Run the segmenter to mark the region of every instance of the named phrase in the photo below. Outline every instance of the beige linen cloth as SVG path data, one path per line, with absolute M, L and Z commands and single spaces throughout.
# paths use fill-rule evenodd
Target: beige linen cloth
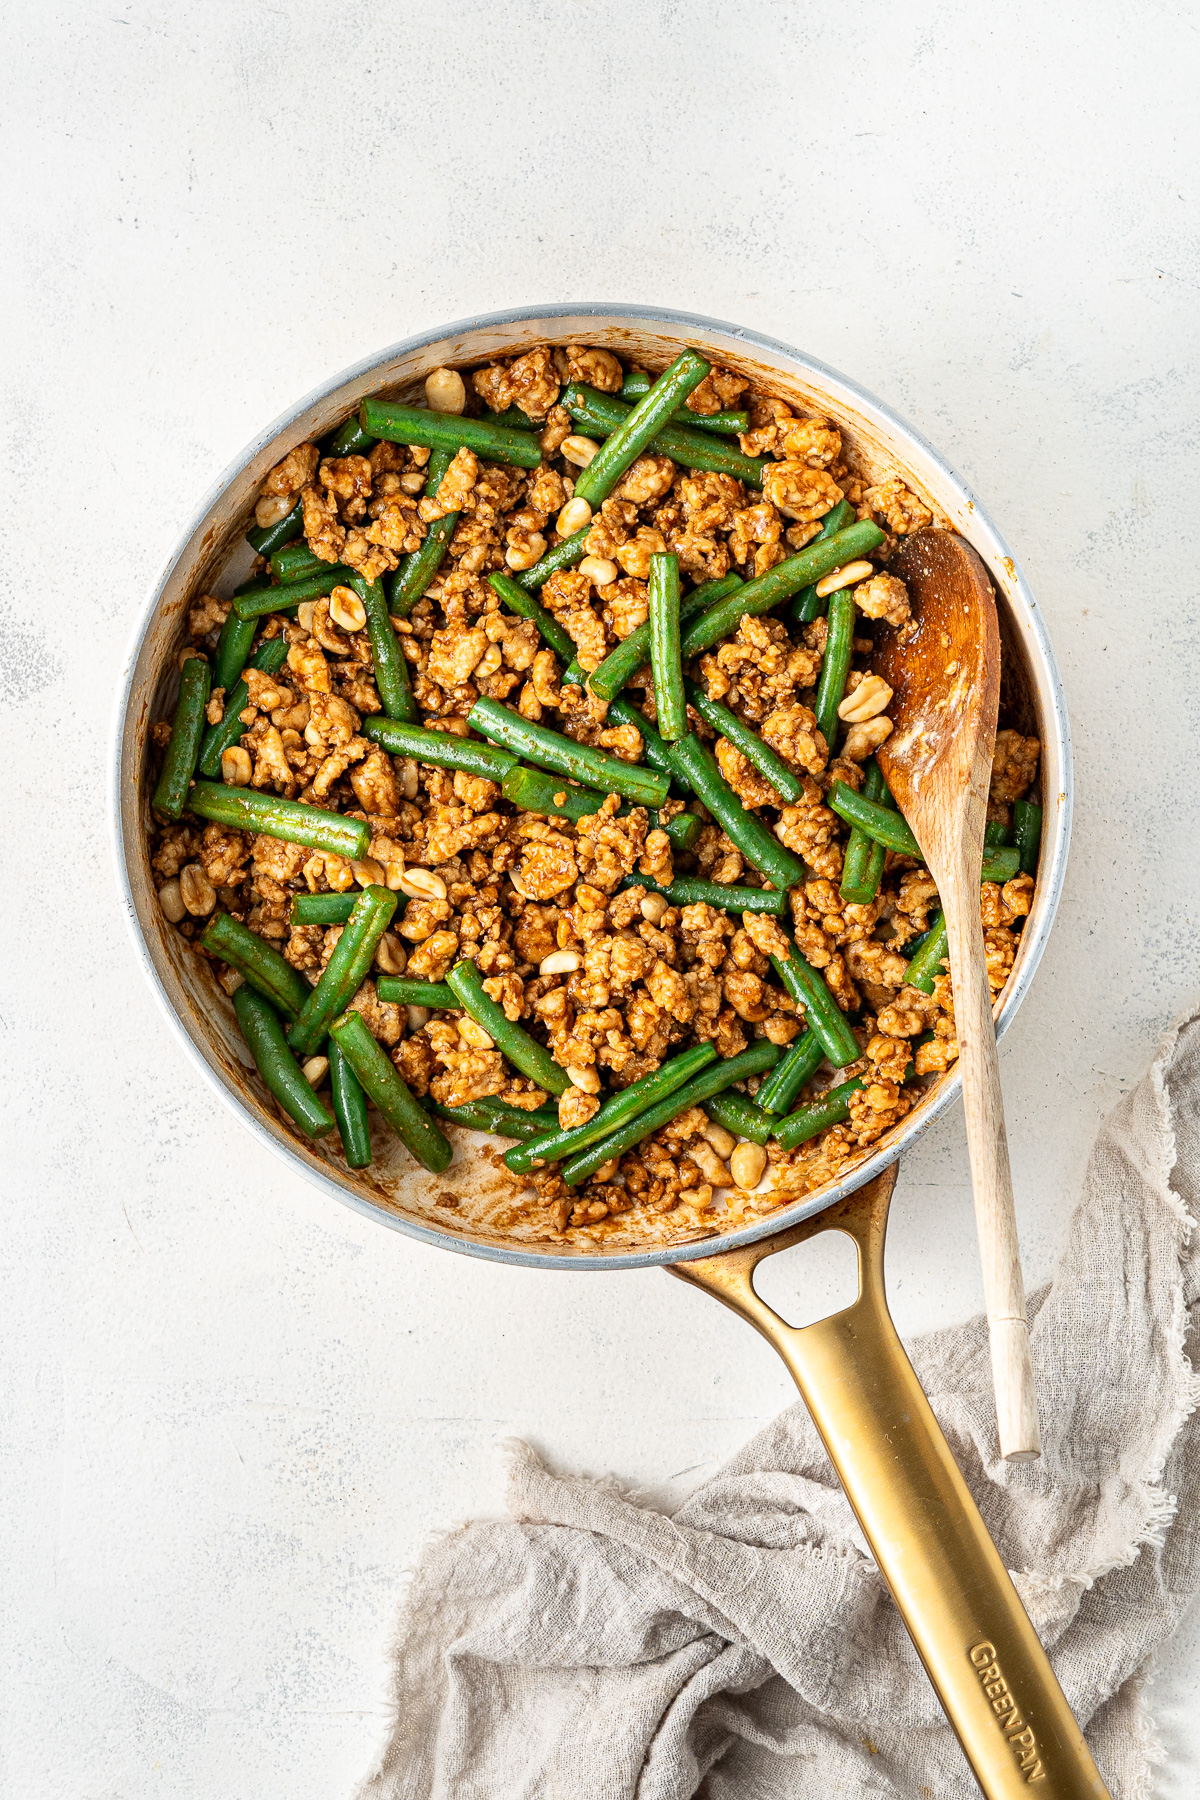
M 389 1741 L 359 1800 L 828 1800 L 834 1795 L 943 1800 L 978 1792 L 803 1408 L 797 1403 L 670 1517 L 637 1504 L 612 1485 L 552 1475 L 526 1445 L 512 1447 L 508 1523 L 470 1523 L 433 1543 L 415 1571 L 394 1659 L 394 1714 Z M 1100 1130 L 1058 1275 L 1032 1298 L 1033 1347 L 1045 1442 L 1041 1462 L 1013 1467 L 998 1461 L 985 1325 L 979 1320 L 917 1340 L 910 1349 L 918 1373 L 1116 1800 L 1148 1795 L 1158 1750 L 1141 1690 L 1156 1647 L 1171 1633 L 1200 1579 L 1200 1398 L 1188 1353 L 1200 1286 L 1200 1016 L 1173 1029 L 1151 1069 Z

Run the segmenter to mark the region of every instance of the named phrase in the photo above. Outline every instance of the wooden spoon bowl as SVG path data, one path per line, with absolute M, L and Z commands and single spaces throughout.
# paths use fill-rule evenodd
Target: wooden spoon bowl
M 941 897 L 947 928 L 966 1122 L 984 1281 L 1001 1451 L 1008 1460 L 1026 1460 L 1041 1453 L 991 1000 L 980 914 L 980 872 L 1000 695 L 1000 637 L 994 597 L 984 566 L 975 551 L 953 532 L 926 530 L 908 536 L 889 566 L 907 585 L 913 616 L 908 626 L 884 628 L 877 640 L 872 666 L 893 688 L 892 733 L 878 751 L 878 761 L 894 797 L 916 837 Z

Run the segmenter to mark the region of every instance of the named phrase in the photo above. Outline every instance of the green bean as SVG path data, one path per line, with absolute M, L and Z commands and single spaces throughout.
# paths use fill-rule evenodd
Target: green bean
M 693 733 L 668 748 L 672 767 L 678 770 L 739 851 L 778 889 L 787 889 L 805 880 L 804 865 L 784 846 L 762 819 L 747 810 L 724 779 L 712 754 Z
M 779 1048 L 764 1039 L 737 1055 L 710 1066 L 673 1093 L 573 1158 L 559 1171 L 568 1186 L 575 1186 L 608 1161 L 621 1155 L 693 1105 L 700 1105 L 737 1081 L 765 1071 L 779 1061 Z
M 703 1109 L 709 1118 L 735 1134 L 764 1146 L 769 1142 L 774 1120 L 754 1101 L 731 1090 L 726 1090 L 703 1102 Z
M 838 709 L 843 699 L 854 648 L 855 603 L 850 589 L 841 589 L 829 597 L 828 627 L 823 659 L 814 707 L 817 726 L 825 740 L 830 760 L 834 758 L 838 720 Z
M 844 856 L 842 877 L 839 891 L 842 899 L 853 904 L 869 904 L 878 891 L 884 868 L 886 854 L 885 847 L 871 838 L 856 824 L 852 830 Z M 885 780 L 876 760 L 872 756 L 867 765 L 862 793 L 865 798 L 886 807 L 893 805 Z
M 855 791 L 842 781 L 836 781 L 830 790 L 826 803 L 845 821 L 859 828 L 866 836 L 894 851 L 923 861 L 923 856 L 914 834 L 899 812 L 890 809 Z
M 523 1173 L 546 1164 L 565 1161 L 676 1091 L 716 1059 L 716 1052 L 711 1043 L 692 1046 L 610 1098 L 591 1119 L 582 1125 L 567 1129 L 558 1128 L 508 1152 L 503 1160 L 513 1173 Z
M 177 821 L 188 801 L 188 789 L 195 769 L 205 725 L 205 711 L 210 694 L 211 668 L 205 657 L 193 655 L 187 658 L 181 670 L 178 696 L 166 753 L 151 804 L 155 811 Z
M 438 1116 L 468 1128 L 522 1141 L 544 1135 L 546 1131 L 555 1128 L 557 1121 L 556 1110 L 543 1108 L 530 1113 L 490 1098 L 486 1098 L 454 1107 L 447 1107 L 435 1102 L 432 1109 Z
M 253 790 L 202 781 L 196 783 L 188 796 L 187 806 L 195 815 L 230 828 L 263 834 L 358 861 L 367 855 L 372 832 L 366 821 L 349 818 L 318 807 Z
M 359 895 L 356 890 L 342 893 L 314 893 L 297 895 L 292 898 L 289 912 L 290 924 L 300 926 L 344 924 L 349 918 Z
M 683 636 L 681 650 L 685 661 L 697 656 L 736 631 L 742 616 L 762 614 L 841 564 L 866 555 L 883 541 L 883 533 L 869 521 L 855 524 L 823 541 L 816 540 L 802 551 L 780 563 L 695 619 Z
M 688 679 L 684 684 L 687 701 L 714 730 L 737 748 L 767 779 L 787 803 L 797 803 L 805 792 L 803 781 L 761 737 L 720 702 L 709 698 L 704 689 Z
M 629 764 L 524 719 L 495 700 L 483 696 L 475 702 L 468 716 L 468 724 L 508 749 L 525 756 L 538 766 L 597 786 L 601 791 L 619 793 L 640 804 L 659 808 L 668 797 L 669 783 L 664 775 L 642 766 Z
M 904 983 L 929 994 L 933 994 L 935 979 L 943 973 L 942 964 L 948 955 L 948 930 L 943 912 L 939 911 L 915 954 L 910 959 L 905 970 Z
M 406 618 L 426 591 L 444 560 L 460 515 L 452 512 L 429 524 L 419 550 L 404 556 L 391 578 L 388 592 L 390 614 Z M 453 450 L 434 450 L 430 455 L 424 492 L 427 497 L 435 496 L 454 456 Z
M 669 837 L 674 851 L 689 852 L 694 849 L 704 828 L 704 822 L 697 814 L 690 812 L 682 812 L 665 821 L 659 813 L 658 818 L 659 828 L 664 829 Z
M 663 895 L 674 908 L 703 903 L 734 914 L 750 912 L 782 917 L 787 909 L 787 893 L 779 889 L 720 884 L 690 877 L 679 877 L 667 886 L 641 874 L 630 874 L 621 880 L 620 887 L 624 889 L 640 886 L 651 892 Z
M 288 1033 L 288 1041 L 298 1055 L 311 1055 L 325 1036 L 333 1016 L 345 1010 L 370 971 L 378 944 L 397 907 L 397 894 L 373 883 L 363 889 L 316 986 L 310 989 L 302 1007 Z
M 783 1114 L 791 1106 L 805 1084 L 820 1066 L 825 1057 L 824 1048 L 816 1032 L 809 1028 L 791 1044 L 781 1060 L 762 1083 L 755 1097 L 757 1105 L 767 1115 Z
M 376 686 L 387 717 L 406 723 L 418 724 L 420 716 L 411 688 L 407 661 L 392 624 L 382 581 L 368 582 L 357 573 L 349 584 L 362 602 L 367 615 L 367 629 L 371 646 Z
M 1042 821 L 1042 808 L 1035 803 L 1019 799 L 1013 807 L 1013 836 L 1019 855 L 1020 871 L 1031 876 L 1035 875 L 1039 856 Z
M 728 410 L 706 415 L 691 411 L 685 404 L 672 415 L 672 423 L 694 426 L 728 435 L 735 435 L 749 430 L 750 421 L 748 412 Z M 652 379 L 645 371 L 631 371 L 624 379 L 619 397 L 626 402 L 637 400 L 649 391 Z
M 504 776 L 501 786 L 503 796 L 519 809 L 549 817 L 567 818 L 573 821 L 598 813 L 606 796 L 594 790 L 570 785 L 562 778 L 517 765 Z
M 651 662 L 660 735 L 670 743 L 687 734 L 688 726 L 680 653 L 680 586 L 678 557 L 672 553 L 652 554 L 648 586 Z
M 765 459 L 749 457 L 714 434 L 688 427 L 678 415 L 663 423 L 638 450 L 665 456 L 682 467 L 728 474 L 756 488 L 761 488 Z M 560 402 L 571 414 L 577 425 L 589 435 L 605 440 L 593 463 L 626 427 L 633 414 L 616 396 L 603 395 L 584 384 L 572 384 L 564 391 Z M 590 491 L 583 496 L 598 505 Z
M 563 626 L 522 587 L 509 576 L 499 572 L 488 576 L 489 584 L 505 605 L 517 615 L 533 622 L 542 638 L 568 663 L 575 657 L 576 645 Z
M 340 458 L 351 455 L 366 455 L 378 440 L 363 429 L 357 414 L 350 414 L 329 442 L 324 452 L 324 456 Z
M 984 850 L 1008 846 L 1009 841 L 1009 829 L 1002 821 L 990 821 L 985 825 L 984 840 Z
M 265 998 L 247 981 L 239 987 L 233 997 L 233 1005 L 239 1026 L 262 1080 L 282 1108 L 307 1136 L 315 1138 L 333 1129 L 336 1121 L 317 1097 L 286 1042 L 278 1014 Z
M 708 374 L 711 365 L 693 350 L 685 349 L 626 415 L 620 402 L 616 402 L 625 416 L 575 482 L 575 493 L 597 508 L 612 491 L 626 471 L 675 410 Z
M 331 1040 L 328 1046 L 332 1108 L 338 1126 L 347 1167 L 361 1168 L 370 1165 L 372 1155 L 366 1097 L 361 1085 L 337 1044 Z
M 1020 852 L 1016 846 L 1006 846 L 989 851 L 985 854 L 981 872 L 981 881 L 1001 884 L 1014 878 L 1020 868 Z
M 255 619 L 276 611 L 289 612 L 304 601 L 328 596 L 336 586 L 349 584 L 356 571 L 339 564 L 325 564 L 325 572 L 292 581 L 284 586 L 261 583 L 252 584 L 239 591 L 233 600 L 233 611 L 243 620 Z
M 573 566 L 586 555 L 586 541 L 591 529 L 590 523 L 552 547 L 536 564 L 516 577 L 518 584 L 530 592 L 539 590 L 551 574 Z
M 226 963 L 291 1019 L 298 1014 L 310 991 L 309 984 L 285 959 L 279 951 L 228 913 L 218 912 L 208 923 L 200 941 L 204 950 Z
M 817 595 L 815 583 L 801 590 L 788 609 L 788 617 L 795 622 L 808 623 L 825 614 L 827 607 L 827 599 Z M 822 518 L 820 531 L 812 541 L 819 544 L 854 522 L 856 509 L 847 501 L 842 499 Z
M 212 689 L 222 688 L 227 695 L 238 679 L 247 661 L 257 628 L 255 621 L 239 619 L 232 606 L 222 626 L 214 656 L 212 679 Z
M 285 545 L 270 557 L 270 571 L 276 581 L 284 585 L 292 581 L 322 574 L 328 565 L 311 551 L 305 541 L 297 541 Z
M 690 788 L 674 770 L 670 755 L 670 749 L 641 711 L 621 696 L 610 703 L 607 716 L 610 722 L 614 720 L 621 724 L 632 724 L 643 737 L 643 760 L 654 769 L 672 776 L 690 793 Z
M 396 402 L 367 398 L 362 404 L 359 416 L 364 429 L 390 441 L 453 451 L 466 447 L 489 461 L 533 468 L 540 466 L 542 455 L 539 440 L 526 431 L 515 431 L 459 415 L 445 414 L 409 407 Z
M 384 1051 L 373 1036 L 358 1012 L 346 1012 L 331 1022 L 330 1034 L 369 1098 L 392 1129 L 422 1166 L 436 1174 L 444 1170 L 452 1161 L 453 1149 L 449 1141 L 415 1098 Z
M 503 411 L 499 412 L 486 408 L 482 416 L 488 424 L 520 430 L 539 433 L 544 429 L 544 425 L 530 418 L 522 409 L 514 404 Z
M 588 679 L 588 687 L 593 694 L 605 700 L 612 700 L 639 669 L 650 661 L 650 625 L 648 620 L 635 628 L 604 660 Z M 719 600 L 744 585 L 741 577 L 734 572 L 725 577 L 693 589 L 680 603 L 680 624 L 705 611 Z
M 463 959 L 450 970 L 447 979 L 460 1004 L 494 1041 L 496 1047 L 511 1064 L 548 1092 L 559 1095 L 572 1085 L 568 1073 L 520 1025 L 508 1020 L 501 1006 L 485 994 L 482 978 L 473 962 Z
M 425 726 L 415 726 L 374 715 L 364 719 L 360 728 L 361 734 L 370 741 L 379 744 L 392 755 L 413 758 L 419 762 L 438 767 L 460 770 L 500 783 L 508 771 L 517 766 L 517 757 L 475 740 Z
M 775 1127 L 774 1137 L 786 1149 L 791 1150 L 833 1124 L 843 1121 L 849 1115 L 849 1096 L 864 1086 L 862 1079 L 855 1078 L 832 1089 L 821 1099 L 788 1115 Z
M 302 504 L 297 496 L 296 504 L 288 514 L 269 527 L 255 527 L 246 533 L 246 540 L 257 554 L 269 557 L 274 551 L 300 534 L 303 523 L 303 511 Z
M 457 1008 L 460 1004 L 449 985 L 413 978 L 382 976 L 376 977 L 376 992 L 381 1002 L 420 1006 L 441 1010 Z
M 805 1009 L 807 1026 L 816 1036 L 825 1054 L 836 1069 L 857 1061 L 861 1053 L 860 1047 L 836 1000 L 822 975 L 807 962 L 793 943 L 786 961 L 772 955 L 770 960 L 785 988 Z
M 237 744 L 247 728 L 239 717 L 249 702 L 249 689 L 244 680 L 240 679 L 225 694 L 223 718 L 220 723 L 209 727 L 202 738 L 197 764 L 197 772 L 204 777 L 215 780 L 221 773 L 221 760 L 224 750 Z M 284 637 L 267 640 L 251 660 L 251 667 L 272 676 L 280 672 L 286 662 L 288 646 Z M 250 626 L 252 634 L 254 627 L 252 620 Z

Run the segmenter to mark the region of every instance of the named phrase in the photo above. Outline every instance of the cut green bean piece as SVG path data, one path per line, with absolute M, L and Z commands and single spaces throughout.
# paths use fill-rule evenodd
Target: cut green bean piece
M 422 1166 L 434 1173 L 441 1173 L 450 1163 L 454 1154 L 450 1142 L 413 1095 L 385 1052 L 373 1036 L 358 1012 L 345 1012 L 330 1024 L 330 1034 L 367 1095 L 392 1129 Z
M 713 1064 L 666 1098 L 633 1118 L 606 1137 L 574 1157 L 561 1168 L 560 1172 L 568 1187 L 577 1185 L 605 1163 L 621 1155 L 692 1105 L 699 1105 L 741 1080 L 772 1068 L 782 1054 L 777 1046 L 763 1039 L 734 1057 Z
M 548 1092 L 561 1096 L 572 1084 L 570 1077 L 543 1046 L 537 1043 L 520 1025 L 508 1020 L 501 1006 L 486 994 L 480 974 L 474 963 L 464 958 L 450 970 L 447 980 L 459 1003 L 493 1040 L 496 1047 L 511 1064 Z
M 687 662 L 735 632 L 743 615 L 760 615 L 845 562 L 867 555 L 883 541 L 884 534 L 870 521 L 857 523 L 823 541 L 819 539 L 743 587 L 695 619 L 683 634 L 682 655 Z
M 787 893 L 777 889 L 735 885 L 726 885 L 684 876 L 667 885 L 660 884 L 648 877 L 636 873 L 625 876 L 619 885 L 623 890 L 642 885 L 648 892 L 662 894 L 674 908 L 703 903 L 737 915 L 747 911 L 783 917 L 787 910 Z
M 808 623 L 825 614 L 827 607 L 827 597 L 817 596 L 815 583 L 801 590 L 788 609 L 788 617 L 795 622 Z M 855 508 L 848 502 L 842 499 L 822 518 L 821 529 L 812 543 L 821 543 L 853 523 L 855 519 Z
M 288 543 L 273 554 L 270 560 L 271 575 L 280 583 L 286 585 L 292 581 L 322 574 L 328 565 L 311 551 L 305 541 Z
M 784 801 L 796 804 L 805 792 L 802 778 L 750 727 L 719 701 L 710 699 L 702 687 L 689 680 L 684 684 L 687 701 L 711 727 L 732 744 L 770 781 Z
M 483 696 L 474 703 L 467 722 L 480 733 L 496 740 L 500 745 L 542 767 L 597 787 L 600 791 L 619 793 L 639 804 L 659 808 L 668 797 L 669 783 L 663 774 L 639 765 L 629 764 L 524 719 L 495 700 Z
M 756 1102 L 730 1090 L 725 1090 L 702 1103 L 704 1112 L 714 1121 L 735 1134 L 765 1147 L 772 1133 L 774 1121 Z
M 1033 877 L 1036 873 L 1039 855 L 1042 824 L 1042 808 L 1035 803 L 1019 799 L 1013 806 L 1013 841 L 1018 851 L 1020 871 Z
M 351 455 L 366 456 L 378 440 L 363 429 L 357 414 L 351 414 L 333 436 L 324 452 L 324 456 L 340 458 Z
M 984 848 L 985 852 L 991 849 L 1007 846 L 1009 842 L 1009 834 L 1008 827 L 1001 821 L 990 821 L 985 825 L 984 840 Z
M 886 854 L 885 847 L 871 838 L 857 825 L 852 829 L 845 853 L 839 892 L 843 900 L 853 904 L 869 904 L 877 893 L 884 869 Z M 862 796 L 885 807 L 894 806 L 878 762 L 872 757 L 867 763 Z
M 548 551 L 536 564 L 516 577 L 518 584 L 530 592 L 539 590 L 553 573 L 572 567 L 586 555 L 586 541 L 591 529 L 590 524 L 572 534 Z
M 344 924 L 348 920 L 359 897 L 359 891 L 353 890 L 348 892 L 317 893 L 296 895 L 291 900 L 289 912 L 290 923 L 299 926 Z
M 445 1010 L 459 1007 L 460 1003 L 448 985 L 414 978 L 383 976 L 376 977 L 376 992 L 381 1002 L 419 1006 Z
M 187 799 L 188 808 L 199 817 L 235 829 L 266 835 L 359 861 L 367 855 L 372 832 L 365 820 L 358 820 L 297 801 L 285 799 L 259 791 L 202 781 L 195 783 Z
M 346 1008 L 371 970 L 376 948 L 396 909 L 398 894 L 372 883 L 361 891 L 349 918 L 316 986 L 308 991 L 304 1004 L 288 1032 L 288 1040 L 297 1055 L 311 1055 L 325 1036 L 332 1018 Z
M 335 1120 L 317 1097 L 286 1042 L 279 1015 L 264 997 L 247 981 L 239 987 L 232 999 L 239 1027 L 261 1077 L 270 1092 L 287 1114 L 308 1137 L 316 1138 L 335 1128 Z
M 862 1052 L 849 1024 L 820 972 L 813 968 L 792 943 L 787 961 L 772 955 L 771 963 L 787 991 L 805 1010 L 807 1026 L 816 1036 L 826 1055 L 835 1068 L 844 1067 L 858 1059 Z
M 544 424 L 533 420 L 520 408 L 515 405 L 511 405 L 501 413 L 487 408 L 482 415 L 483 420 L 489 424 L 530 432 L 540 433 L 544 428 Z
M 826 803 L 845 821 L 859 828 L 872 840 L 898 853 L 923 860 L 923 856 L 914 834 L 900 813 L 857 793 L 846 784 L 838 781 L 831 789 Z
M 686 348 L 625 416 L 576 480 L 575 493 L 597 508 L 610 493 L 626 471 L 675 410 L 709 373 L 711 365 L 695 351 Z
M 419 762 L 439 767 L 463 771 L 500 783 L 508 771 L 517 766 L 517 758 L 507 752 L 448 731 L 438 731 L 429 727 L 412 725 L 373 715 L 363 719 L 360 731 L 369 741 L 380 744 L 391 755 L 413 758 Z
M 296 504 L 286 516 L 269 527 L 255 527 L 246 533 L 246 540 L 257 554 L 269 557 L 279 548 L 299 535 L 303 527 L 303 507 L 298 497 Z
M 661 812 L 658 816 L 658 826 L 665 830 L 670 840 L 674 851 L 689 852 L 694 849 L 704 829 L 704 822 L 696 813 L 682 812 L 664 821 Z
M 613 1132 L 626 1122 L 676 1091 L 716 1059 L 716 1052 L 711 1044 L 703 1044 L 684 1051 L 609 1099 L 587 1123 L 570 1129 L 557 1129 L 508 1152 L 503 1160 L 513 1173 L 524 1173 L 542 1165 L 565 1161 Z
M 530 1113 L 488 1097 L 452 1108 L 435 1102 L 432 1109 L 438 1116 L 467 1128 L 521 1141 L 541 1136 L 556 1125 L 557 1113 L 545 1108 Z
M 916 953 L 909 959 L 904 978 L 905 984 L 914 987 L 932 995 L 936 978 L 943 973 L 942 963 L 948 956 L 948 930 L 943 912 L 939 911 Z
M 390 441 L 453 451 L 466 447 L 489 461 L 533 468 L 540 466 L 542 455 L 539 439 L 526 431 L 516 431 L 459 415 L 445 414 L 409 407 L 393 401 L 365 399 L 359 415 L 364 430 Z
M 569 662 L 574 658 L 576 649 L 574 641 L 559 622 L 533 598 L 527 590 L 510 577 L 502 573 L 494 573 L 488 577 L 489 583 L 504 604 L 517 615 L 533 622 L 542 638 L 560 657 Z
M 279 951 L 228 913 L 219 912 L 210 920 L 200 940 L 203 948 L 240 974 L 289 1018 L 294 1018 L 302 1008 L 311 990 L 307 981 L 285 959 Z
M 151 803 L 154 810 L 176 821 L 188 803 L 188 789 L 196 766 L 205 725 L 205 711 L 210 694 L 211 670 L 208 662 L 203 656 L 189 656 L 182 666 L 177 702 L 164 761 Z
M 792 1043 L 759 1088 L 756 1098 L 757 1106 L 767 1115 L 784 1114 L 825 1059 L 824 1048 L 816 1032 L 810 1029 Z
M 575 822 L 584 817 L 595 815 L 600 809 L 606 796 L 592 789 L 575 786 L 556 776 L 519 765 L 506 774 L 501 784 L 503 796 L 521 810 L 549 817 L 565 818 Z M 664 821 L 660 814 L 651 813 L 651 827 L 665 829 L 673 849 L 684 851 L 693 848 L 703 829 L 703 822 L 695 814 L 683 813 Z M 627 816 L 632 809 L 628 802 L 618 812 L 618 817 Z
M 222 626 L 214 657 L 212 677 L 212 689 L 222 688 L 227 696 L 236 683 L 246 664 L 257 628 L 255 620 L 241 620 L 231 606 L 230 610 Z
M 672 553 L 655 553 L 651 558 L 648 591 L 651 661 L 660 736 L 672 743 L 687 734 L 688 726 L 680 654 L 680 585 L 678 557 Z
M 209 727 L 204 733 L 196 766 L 199 775 L 214 780 L 221 775 L 221 758 L 226 749 L 238 743 L 247 727 L 242 723 L 240 715 L 249 702 L 249 690 L 245 680 L 239 679 L 225 695 L 223 717 L 220 723 Z M 285 638 L 269 639 L 252 658 L 251 667 L 272 676 L 280 672 L 286 661 L 288 647 Z M 252 620 L 250 626 L 252 634 L 254 627 Z
M 728 410 L 706 415 L 692 411 L 685 404 L 671 417 L 674 423 L 693 426 L 724 434 L 740 434 L 749 430 L 749 414 L 744 411 Z M 649 391 L 653 379 L 645 371 L 632 371 L 624 378 L 619 397 L 626 402 L 636 401 Z
M 1005 846 L 985 852 L 981 873 L 981 881 L 1002 884 L 1014 878 L 1020 868 L 1020 852 L 1016 846 Z
M 429 586 L 444 560 L 460 515 L 454 511 L 429 524 L 419 550 L 404 556 L 391 578 L 388 593 L 390 614 L 397 617 L 407 617 Z M 424 494 L 429 497 L 435 496 L 453 458 L 454 451 L 433 450 L 429 458 Z
M 712 754 L 693 733 L 668 748 L 670 762 L 717 821 L 733 844 L 777 889 L 787 889 L 805 880 L 804 865 L 783 845 L 763 820 L 747 810 L 724 779 Z
M 325 564 L 323 572 L 281 585 L 255 583 L 240 590 L 233 600 L 233 611 L 243 620 L 256 619 L 273 612 L 290 612 L 302 602 L 328 596 L 336 586 L 350 584 L 356 571 L 338 564 Z
M 791 1150 L 830 1126 L 846 1119 L 849 1114 L 849 1097 L 864 1086 L 862 1079 L 856 1078 L 831 1089 L 825 1097 L 787 1116 L 775 1126 L 774 1137 L 786 1149 Z
M 648 620 L 634 629 L 604 660 L 588 679 L 588 687 L 592 693 L 603 699 L 612 700 L 636 673 L 650 661 L 650 625 Z M 727 576 L 694 589 L 680 600 L 681 633 L 683 623 L 704 612 L 718 601 L 744 586 L 742 578 L 734 572 Z
M 336 1043 L 331 1039 L 328 1048 L 332 1107 L 339 1131 L 347 1164 L 351 1168 L 362 1168 L 370 1165 L 372 1154 L 366 1096 L 356 1076 Z
M 827 636 L 815 703 L 816 723 L 826 743 L 830 760 L 834 758 L 838 723 L 838 709 L 843 699 L 853 653 L 856 608 L 851 589 L 841 589 L 830 596 L 827 620 Z
M 391 621 L 382 581 L 369 583 L 357 573 L 349 584 L 362 602 L 367 616 L 367 630 L 371 645 L 375 682 L 386 717 L 415 725 L 421 717 L 412 692 L 407 662 Z
M 756 488 L 761 488 L 765 459 L 746 456 L 739 448 L 722 441 L 720 435 L 684 425 L 679 413 L 658 428 L 644 448 L 653 454 L 664 455 L 681 467 L 728 474 Z M 584 433 L 605 441 L 594 463 L 634 415 L 616 396 L 602 395 L 585 384 L 569 384 L 560 401 Z

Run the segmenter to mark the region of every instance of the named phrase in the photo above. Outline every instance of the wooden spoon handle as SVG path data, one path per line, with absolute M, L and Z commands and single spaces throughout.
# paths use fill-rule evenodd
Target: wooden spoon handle
M 947 922 L 965 1115 L 983 1277 L 1001 1454 L 1008 1460 L 1029 1460 L 1040 1456 L 1040 1437 L 993 1016 L 980 914 L 978 874 L 972 881 L 964 869 L 958 879 L 947 881 L 941 891 Z

